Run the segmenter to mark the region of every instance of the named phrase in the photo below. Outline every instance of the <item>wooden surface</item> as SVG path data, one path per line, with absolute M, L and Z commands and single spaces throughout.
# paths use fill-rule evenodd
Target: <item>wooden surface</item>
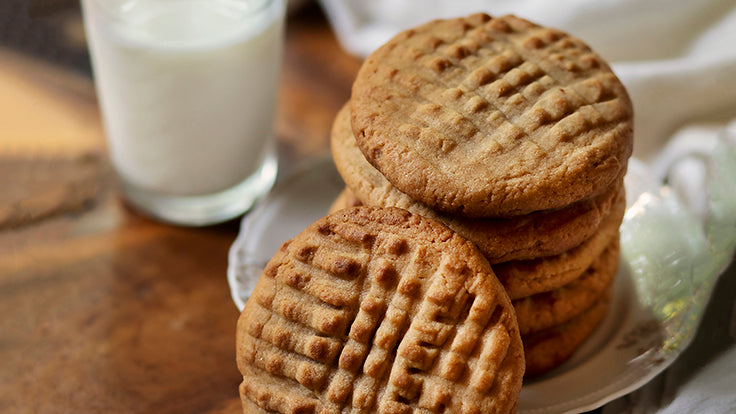
M 120 199 L 106 153 L 99 112 L 91 79 L 81 71 L 72 71 L 0 46 L 0 413 L 241 413 L 237 390 L 240 379 L 235 363 L 235 325 L 238 313 L 231 299 L 226 279 L 227 252 L 238 231 L 238 221 L 201 229 L 174 227 L 152 221 L 125 207 Z M 334 115 L 349 96 L 351 84 L 360 62 L 342 51 L 321 15 L 313 8 L 290 18 L 277 124 L 282 176 L 328 150 L 328 131 Z M 607 405 L 601 413 L 641 412 L 666 402 L 695 368 L 707 363 L 736 340 L 736 265 L 732 266 L 720 280 L 695 342 L 674 365 L 641 390 Z M 71 10 L 59 26 L 69 38 L 73 57 L 83 45 L 79 17 Z M 42 40 L 54 37 L 53 25 Z
M 109 167 L 93 84 L 90 78 L 0 47 L 0 413 L 241 413 L 237 389 L 240 379 L 235 363 L 235 326 L 238 313 L 232 301 L 226 279 L 227 252 L 238 232 L 238 221 L 208 228 L 192 229 L 169 226 L 145 218 L 122 205 Z M 308 10 L 290 18 L 277 127 L 284 172 L 328 150 L 328 133 L 333 116 L 348 97 L 352 80 L 360 62 L 344 53 L 318 12 Z

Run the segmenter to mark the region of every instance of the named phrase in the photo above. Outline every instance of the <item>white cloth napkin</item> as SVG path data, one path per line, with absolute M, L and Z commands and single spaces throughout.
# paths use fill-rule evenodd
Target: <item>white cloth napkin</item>
M 496 16 L 511 13 L 541 24 L 561 29 L 582 39 L 609 62 L 630 93 L 635 110 L 635 137 L 634 156 L 648 164 L 656 180 L 671 186 L 680 196 L 687 207 L 704 222 L 710 210 L 704 183 L 717 137 L 729 136 L 736 140 L 736 0 L 556 0 L 472 0 L 454 1 L 432 0 L 321 0 L 322 5 L 343 47 L 357 56 L 365 56 L 399 31 L 435 18 L 455 17 L 482 11 Z M 736 382 L 736 346 L 711 363 L 677 391 L 674 400 L 662 409 L 662 413 L 699 412 L 736 412 L 736 400 L 733 396 Z
M 733 413 L 736 408 L 736 393 L 734 389 L 736 383 L 736 347 L 731 347 L 701 370 L 688 382 L 683 385 L 672 402 L 660 410 L 659 414 L 700 413 L 707 413 L 711 414 L 720 413 Z M 713 382 L 712 378 L 720 378 Z

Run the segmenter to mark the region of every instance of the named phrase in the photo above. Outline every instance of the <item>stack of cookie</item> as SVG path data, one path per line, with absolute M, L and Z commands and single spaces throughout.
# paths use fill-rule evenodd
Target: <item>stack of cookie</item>
M 627 92 L 606 63 L 580 40 L 553 29 L 545 28 L 513 16 L 495 18 L 481 13 L 464 18 L 434 21 L 399 34 L 366 59 L 354 83 L 351 99 L 336 117 L 331 135 L 333 159 L 348 188 L 333 205 L 333 210 L 359 204 L 375 207 L 399 207 L 439 221 L 475 244 L 490 263 L 513 302 L 525 350 L 527 375 L 539 375 L 564 362 L 600 322 L 605 314 L 618 261 L 618 230 L 625 208 L 623 178 L 632 148 L 632 108 Z

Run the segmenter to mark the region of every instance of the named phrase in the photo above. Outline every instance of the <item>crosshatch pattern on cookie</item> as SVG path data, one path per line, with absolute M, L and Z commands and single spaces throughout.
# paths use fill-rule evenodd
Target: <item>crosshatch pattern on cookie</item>
M 511 412 L 515 406 L 523 372 L 523 352 L 511 304 L 489 268 L 470 244 L 437 223 L 427 225 L 427 220 L 398 209 L 382 210 L 359 208 L 329 216 L 283 246 L 265 270 L 239 321 L 238 363 L 244 378 L 240 391 L 246 405 L 255 405 L 268 412 L 291 413 L 342 413 L 347 407 L 358 413 L 408 413 L 420 411 L 430 413 L 466 413 Z M 420 241 L 409 235 L 419 227 L 425 228 L 429 237 Z M 371 227 L 369 221 L 384 220 L 378 227 Z M 476 254 L 477 258 L 461 258 L 468 253 Z
M 523 214 L 536 210 L 559 207 L 601 191 L 615 180 L 631 152 L 631 105 L 626 91 L 605 63 L 582 42 L 556 30 L 542 27 L 512 16 L 493 18 L 486 15 L 475 15 L 466 18 L 434 22 L 400 34 L 367 59 L 354 84 L 352 100 L 352 127 L 359 146 L 368 160 L 402 191 L 440 210 L 475 216 Z M 555 193 L 560 184 L 565 186 L 567 197 Z M 472 178 L 457 185 L 458 176 Z

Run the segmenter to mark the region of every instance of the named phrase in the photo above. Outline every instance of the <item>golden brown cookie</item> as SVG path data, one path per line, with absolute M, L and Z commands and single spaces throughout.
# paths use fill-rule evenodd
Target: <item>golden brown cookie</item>
M 524 260 L 561 254 L 593 236 L 604 218 L 608 215 L 612 204 L 623 188 L 621 179 L 613 186 L 600 195 L 557 210 L 547 210 L 507 219 L 470 218 L 440 213 L 417 201 L 397 189 L 377 170 L 370 165 L 357 147 L 349 125 L 349 106 L 345 105 L 335 118 L 331 134 L 331 143 L 334 162 L 343 179 L 356 198 L 366 205 L 380 207 L 399 207 L 424 216 L 438 219 L 452 229 L 475 243 L 492 264 L 516 260 Z
M 565 323 L 537 333 L 523 337 L 526 361 L 526 371 L 525 378 L 531 378 L 546 373 L 567 361 L 583 343 L 595 330 L 605 317 L 610 301 L 611 292 L 609 288 L 591 308 Z
M 328 213 L 333 213 L 346 208 L 362 206 L 363 203 L 355 197 L 353 193 L 346 187 L 337 197 L 333 202 L 329 208 Z
M 512 261 L 492 265 L 494 271 L 512 299 L 516 299 L 560 288 L 577 278 L 597 259 L 611 242 L 619 237 L 619 228 L 625 212 L 625 202 L 624 191 L 621 191 L 618 198 L 609 215 L 601 224 L 598 230 L 591 238 L 580 245 L 558 255 L 530 260 Z
M 401 33 L 371 54 L 364 62 L 353 85 L 351 99 L 351 124 L 357 144 L 368 161 L 401 191 L 435 209 L 453 214 L 480 217 L 519 215 L 539 210 L 559 208 L 603 192 L 612 187 L 624 170 L 632 150 L 632 106 L 626 90 L 607 64 L 583 42 L 558 30 L 542 27 L 514 16 L 492 18 L 484 13 L 463 18 L 433 21 Z
M 283 246 L 268 263 L 238 321 L 237 360 L 243 379 L 240 390 L 245 412 L 255 407 L 270 413 L 410 413 L 510 413 L 516 410 L 524 368 L 523 351 L 512 304 L 483 256 L 475 246 L 438 222 L 396 208 L 378 209 L 359 207 L 339 211 L 320 219 Z
M 619 249 L 618 237 L 617 237 L 581 276 L 561 288 L 512 301 L 516 313 L 520 331 L 522 335 L 526 335 L 547 329 L 553 326 L 561 324 L 574 317 L 590 307 L 612 283 L 618 269 Z

